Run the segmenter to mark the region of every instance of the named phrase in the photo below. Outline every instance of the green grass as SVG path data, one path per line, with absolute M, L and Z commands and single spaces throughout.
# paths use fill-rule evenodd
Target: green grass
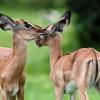
M 49 76 L 50 71 L 49 60 L 49 51 L 48 47 L 39 48 L 35 46 L 35 45 L 34 41 L 32 41 L 28 43 L 28 48 L 27 55 L 28 53 L 27 62 L 25 68 L 26 74 L 27 72 L 27 77 L 25 85 L 25 100 L 55 100 L 54 88 L 53 84 L 50 79 Z M 33 10 L 22 8 L 24 9 L 16 8 L 16 9 L 14 8 L 0 7 L 0 13 L 3 13 L 9 16 L 13 19 L 24 19 L 33 23 L 39 25 L 43 27 L 45 27 L 56 22 L 62 15 L 66 10 L 62 9 L 63 10 L 58 10 L 58 15 L 60 15 L 55 17 L 54 15 L 52 15 L 54 20 L 55 21 L 51 21 L 44 15 L 47 15 L 50 10 L 46 10 L 40 9 L 42 10 L 37 10 L 31 9 Z M 75 24 L 71 23 L 69 27 L 66 28 L 62 35 L 63 35 L 62 46 L 64 54 L 65 53 L 66 53 L 77 50 L 79 46 L 78 39 L 77 41 L 77 36 L 75 32 L 74 25 Z M 0 46 L 7 47 L 8 47 L 12 48 L 11 33 L 11 32 L 2 31 L 0 28 Z M 90 100 L 99 100 L 99 96 L 94 89 L 90 89 L 92 90 L 88 90 L 88 93 Z M 69 100 L 69 96 L 67 93 L 64 97 L 64 100 Z M 72 21 L 73 23 L 75 19 L 74 20 L 75 15 L 73 13 Z M 79 100 L 78 98 L 78 94 L 77 96 L 77 100 Z
M 50 76 L 43 74 L 45 75 L 41 74 L 43 75 L 32 76 L 28 75 L 27 78 L 25 86 L 25 91 L 26 89 L 25 96 L 25 100 L 45 100 L 46 99 L 51 100 L 55 100 L 55 95 L 54 86 L 49 77 Z M 97 92 L 93 87 L 92 89 L 88 89 L 88 95 L 90 100 L 99 100 L 100 98 L 99 94 Z M 65 94 L 64 96 L 64 100 L 69 100 L 69 94 Z M 77 100 L 79 100 L 79 96 L 77 92 Z

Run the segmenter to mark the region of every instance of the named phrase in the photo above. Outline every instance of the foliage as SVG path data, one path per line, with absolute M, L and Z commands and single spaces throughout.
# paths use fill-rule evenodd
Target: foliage
M 76 22 L 75 27 L 78 34 L 79 41 L 80 43 L 80 47 L 93 47 L 97 49 L 100 49 L 99 42 L 100 44 L 100 18 L 99 1 L 97 0 L 93 1 L 95 0 L 82 0 L 84 1 L 77 0 L 77 2 L 74 0 L 69 0 L 69 2 L 67 2 L 67 4 L 78 16 L 78 20 Z
M 32 8 L 36 9 L 34 8 L 45 8 L 43 9 L 48 8 L 59 7 L 63 7 L 63 5 L 65 5 L 66 0 L 41 0 L 43 1 L 39 0 L 1 0 L 0 3 L 0 5 L 3 5 L 16 7 L 16 5 L 19 7 L 23 7 L 21 8 L 26 7 L 27 9 L 27 7 L 32 9 Z

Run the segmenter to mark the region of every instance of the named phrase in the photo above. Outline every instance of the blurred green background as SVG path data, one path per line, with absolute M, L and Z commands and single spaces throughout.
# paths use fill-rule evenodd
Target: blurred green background
M 92 47 L 99 51 L 100 51 L 100 24 L 100 12 L 99 7 L 100 9 L 100 4 L 98 0 L 82 0 L 84 1 L 78 0 L 0 0 L 0 12 L 9 16 L 13 19 L 24 19 L 28 21 L 43 27 L 45 27 L 54 23 L 58 21 L 63 14 L 69 9 L 72 13 L 71 21 L 70 25 L 66 28 L 65 29 L 62 35 L 63 36 L 62 43 L 62 47 L 63 53 L 73 52 L 78 49 L 82 47 Z M 36 47 L 34 41 L 30 41 L 28 44 L 28 57 L 27 62 L 25 68 L 26 74 L 27 72 L 27 77 L 25 87 L 25 100 L 55 100 L 54 88 L 53 84 L 50 79 L 49 74 L 50 74 L 49 57 L 49 51 L 48 47 L 44 47 L 40 48 Z M 8 32 L 0 30 L 0 46 L 3 47 L 7 47 L 12 48 L 11 32 L 6 31 Z M 93 89 L 89 89 L 88 91 L 89 99 L 92 100 L 99 100 L 99 96 L 95 90 Z M 65 95 L 63 99 L 69 100 L 69 95 Z M 78 94 L 77 96 L 77 100 L 79 100 Z

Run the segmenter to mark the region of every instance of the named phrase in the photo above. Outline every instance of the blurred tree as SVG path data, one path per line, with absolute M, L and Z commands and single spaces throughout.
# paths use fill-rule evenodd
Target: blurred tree
M 66 3 L 77 15 L 78 13 L 78 19 L 75 24 L 76 30 L 78 34 L 78 39 L 79 37 L 81 47 L 93 47 L 100 50 L 100 8 L 99 10 L 100 6 L 100 1 L 98 0 L 82 0 L 84 1 L 79 0 L 75 1 L 77 0 L 70 0 L 67 2 Z
M 66 2 L 66 0 L 41 0 L 43 1 L 39 0 L 0 0 L 0 5 L 4 5 L 11 6 L 16 5 L 16 8 L 18 6 L 25 7 L 34 8 L 38 8 L 42 7 L 43 8 L 47 8 L 60 7 L 64 7 Z
M 68 7 L 72 9 L 72 11 L 73 11 L 77 14 L 78 18 L 74 24 L 76 30 L 80 45 L 80 47 L 93 47 L 97 49 L 100 49 L 99 45 L 100 41 L 100 32 L 99 34 L 100 28 L 100 12 L 99 8 L 100 4 L 99 2 L 100 2 L 99 0 L 82 0 L 84 1 L 76 0 L 78 1 L 74 0 L 41 0 L 43 1 L 39 0 L 0 0 L 0 6 L 3 6 L 4 8 L 4 5 L 8 7 L 9 7 L 9 6 L 14 8 L 15 7 L 29 8 L 33 10 L 34 9 L 40 8 L 38 9 L 43 8 L 43 9 L 52 8 L 67 8 L 68 10 Z

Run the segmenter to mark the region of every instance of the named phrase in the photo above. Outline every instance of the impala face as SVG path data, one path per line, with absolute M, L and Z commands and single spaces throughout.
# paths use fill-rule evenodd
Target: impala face
M 60 32 L 60 35 L 63 31 L 64 27 L 69 25 L 70 23 L 71 13 L 72 12 L 68 11 L 61 17 L 60 21 L 59 21 L 56 23 L 47 27 L 46 29 L 45 27 L 45 33 L 41 34 L 40 33 L 40 38 L 36 40 L 36 45 L 40 47 L 42 46 L 46 46 L 49 45 L 49 44 L 51 40 L 54 41 L 54 38 L 57 37 L 57 36 Z
M 39 26 L 33 24 L 33 25 L 30 23 L 24 20 L 19 20 L 15 21 L 13 20 L 9 17 L 5 15 L 1 14 L 0 15 L 0 25 L 1 29 L 6 30 L 4 31 L 8 30 L 12 30 L 13 34 L 17 36 L 22 37 L 20 38 L 28 41 L 34 39 L 39 38 L 40 34 L 44 33 L 45 31 L 45 29 L 44 29 Z

